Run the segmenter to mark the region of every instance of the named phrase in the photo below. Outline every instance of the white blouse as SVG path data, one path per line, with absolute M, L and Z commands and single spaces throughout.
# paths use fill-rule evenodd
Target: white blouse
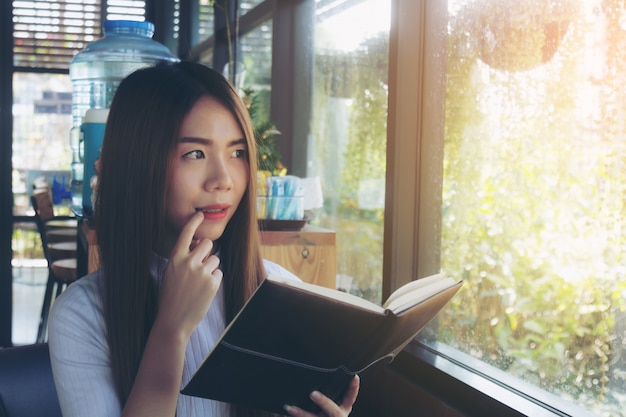
M 49 322 L 49 344 L 52 369 L 63 417 L 117 417 L 121 415 L 122 408 L 115 389 L 109 358 L 109 352 L 104 316 L 103 297 L 104 291 L 102 271 L 95 271 L 72 284 L 54 301 Z M 223 286 L 221 286 L 210 306 L 207 314 L 192 334 L 187 344 L 181 385 L 181 389 L 186 385 L 225 328 Z M 224 417 L 230 415 L 230 408 L 228 404 L 211 400 L 187 396 L 180 394 L 177 406 L 177 417 Z M 278 265 L 269 261 L 263 261 L 268 274 L 298 279 L 295 275 Z M 152 271 L 159 281 L 161 276 L 157 271 L 163 271 L 167 260 L 155 256 Z

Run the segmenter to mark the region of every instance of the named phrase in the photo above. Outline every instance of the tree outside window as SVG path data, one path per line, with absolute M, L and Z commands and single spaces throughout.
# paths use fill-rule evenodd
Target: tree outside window
M 626 144 L 626 11 L 623 1 L 469 0 L 449 2 L 448 51 L 442 222 L 442 267 L 448 275 L 464 279 L 464 288 L 439 318 L 437 339 L 522 379 L 604 416 L 624 416 L 626 397 Z

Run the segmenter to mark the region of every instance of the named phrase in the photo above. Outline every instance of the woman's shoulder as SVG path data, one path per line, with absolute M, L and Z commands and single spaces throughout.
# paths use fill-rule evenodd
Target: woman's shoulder
M 69 285 L 59 296 L 53 303 L 50 315 L 49 325 L 50 333 L 55 333 L 60 327 L 65 328 L 71 323 L 72 326 L 83 327 L 91 327 L 95 326 L 100 329 L 103 325 L 103 297 L 104 291 L 102 271 L 96 271 L 77 280 Z
M 265 268 L 268 275 L 273 275 L 296 280 L 301 281 L 301 279 L 297 276 L 282 266 L 274 262 L 265 259 L 263 260 Z
M 99 304 L 101 302 L 104 291 L 103 278 L 103 273 L 100 269 L 79 279 L 67 286 L 67 287 L 55 302 L 56 305 L 57 301 L 61 303 L 67 303 L 66 299 L 71 299 L 71 303 L 76 303 L 82 301 Z

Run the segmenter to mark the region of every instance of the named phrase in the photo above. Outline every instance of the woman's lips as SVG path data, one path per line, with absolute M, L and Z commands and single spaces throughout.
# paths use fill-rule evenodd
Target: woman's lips
M 211 205 L 213 206 L 208 206 L 200 208 L 196 208 L 196 211 L 201 211 L 204 215 L 205 220 L 220 220 L 226 217 L 228 213 L 228 208 L 231 206 L 225 205 Z

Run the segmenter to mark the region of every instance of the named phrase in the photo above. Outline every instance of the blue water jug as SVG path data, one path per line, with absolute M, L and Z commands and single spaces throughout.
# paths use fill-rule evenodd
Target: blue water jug
M 81 131 L 83 139 L 84 155 L 84 177 L 82 194 L 83 214 L 87 216 L 93 216 L 93 200 L 94 190 L 97 186 L 97 182 L 95 165 L 100 156 L 100 150 L 101 148 L 108 115 L 108 109 L 89 109 L 85 114 L 81 127 Z
M 122 79 L 135 70 L 164 61 L 171 62 L 178 61 L 165 46 L 153 40 L 154 26 L 150 21 L 109 20 L 104 23 L 104 37 L 90 44 L 83 50 L 75 55 L 69 66 L 69 71 L 73 86 L 72 103 L 72 127 L 70 133 L 70 146 L 72 150 L 72 179 L 71 183 L 72 201 L 72 209 L 79 214 L 83 212 L 83 178 L 88 186 L 89 178 L 85 172 L 84 145 L 81 139 L 81 124 L 88 109 L 104 109 L 109 108 L 116 90 Z

